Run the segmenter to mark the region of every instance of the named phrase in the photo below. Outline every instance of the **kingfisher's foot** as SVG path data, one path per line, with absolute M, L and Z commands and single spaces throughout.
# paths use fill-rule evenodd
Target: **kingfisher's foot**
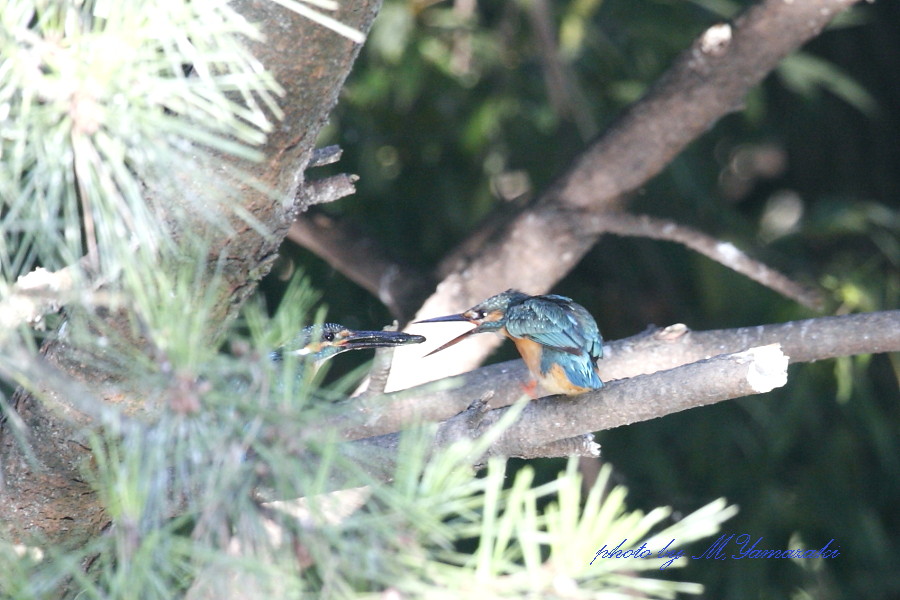
M 520 385 L 524 394 L 528 395 L 530 399 L 534 400 L 539 397 L 537 391 L 538 384 L 536 380 L 532 380 L 527 383 Z

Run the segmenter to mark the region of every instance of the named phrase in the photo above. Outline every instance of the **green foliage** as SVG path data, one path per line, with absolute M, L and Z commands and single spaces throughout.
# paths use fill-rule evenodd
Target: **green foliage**
M 848 74 L 840 69 L 830 62 L 806 53 L 799 52 L 786 58 L 780 66 L 778 71 L 787 88 L 799 94 L 811 95 L 827 90 L 864 113 L 870 114 L 877 110 L 877 104 L 871 94 Z
M 510 487 L 505 488 L 505 461 L 490 460 L 485 478 L 473 478 L 467 464 L 489 441 L 463 442 L 427 458 L 430 435 L 414 432 L 404 438 L 403 455 L 391 485 L 372 481 L 363 507 L 340 508 L 341 496 L 310 494 L 324 478 L 295 463 L 290 469 L 308 495 L 299 520 L 290 518 L 278 502 L 264 507 L 247 500 L 247 489 L 229 489 L 252 469 L 240 469 L 241 452 L 220 456 L 221 447 L 195 448 L 193 455 L 207 465 L 205 471 L 169 473 L 164 464 L 180 464 L 182 452 L 162 439 L 130 440 L 127 433 L 117 446 L 129 455 L 109 455 L 97 448 L 97 474 L 112 479 L 96 482 L 114 519 L 111 531 L 82 554 L 93 558 L 90 577 L 83 574 L 73 554 L 47 554 L 39 558 L 15 558 L 4 552 L 2 592 L 22 600 L 41 597 L 68 578 L 74 577 L 80 598 L 170 598 L 180 590 L 190 598 L 255 593 L 309 593 L 317 596 L 342 597 L 389 588 L 405 594 L 432 595 L 443 589 L 448 597 L 478 593 L 485 598 L 521 597 L 525 594 L 558 597 L 620 598 L 639 591 L 649 598 L 674 598 L 677 593 L 701 593 L 701 586 L 661 580 L 654 577 L 666 559 L 609 559 L 591 563 L 601 546 L 623 539 L 660 548 L 671 539 L 685 545 L 716 532 L 720 524 L 737 512 L 719 500 L 667 527 L 660 528 L 670 511 L 662 508 L 647 514 L 626 509 L 624 487 L 609 488 L 610 468 L 606 467 L 586 498 L 581 497 L 581 481 L 574 459 L 555 481 L 535 487 L 531 469 L 518 471 Z M 170 482 L 186 475 L 190 486 L 203 491 L 173 498 Z M 159 499 L 176 500 L 184 516 L 167 521 Z M 454 546 L 473 537 L 479 549 L 473 554 L 456 551 Z M 226 532 L 228 544 L 211 543 L 211 539 Z M 208 436 L 209 431 L 197 425 L 190 435 Z M 346 512 L 339 520 L 332 516 L 336 510 Z M 169 456 L 154 466 L 155 457 Z M 306 569 L 296 570 L 298 558 Z M 670 567 L 684 566 L 679 558 Z M 333 468 L 324 461 L 319 469 Z
M 0 142 L 0 213 L 2 220 L 0 263 L 3 281 L 10 281 L 39 264 L 51 270 L 76 263 L 87 251 L 93 258 L 92 270 L 114 280 L 123 269 L 137 275 L 156 262 L 160 250 L 172 251 L 171 222 L 197 215 L 218 215 L 211 207 L 230 205 L 220 186 L 209 185 L 209 195 L 186 193 L 185 182 L 173 179 L 173 165 L 195 162 L 200 170 L 212 150 L 252 159 L 258 154 L 250 147 L 264 140 L 269 127 L 262 105 L 279 114 L 273 99 L 279 88 L 244 48 L 243 39 L 257 37 L 256 30 L 222 1 L 176 2 L 36 2 L 32 0 L 5 0 L 0 3 L 0 113 L 4 124 Z M 147 202 L 147 181 L 167 191 L 180 189 L 184 204 Z

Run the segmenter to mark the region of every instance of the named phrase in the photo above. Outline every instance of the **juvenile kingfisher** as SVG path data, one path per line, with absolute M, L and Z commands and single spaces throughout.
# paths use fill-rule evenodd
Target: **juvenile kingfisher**
M 470 335 L 485 332 L 499 332 L 513 341 L 533 377 L 548 393 L 572 395 L 598 389 L 603 385 L 596 370 L 596 361 L 603 356 L 602 338 L 595 320 L 585 308 L 567 297 L 556 295 L 532 296 L 510 289 L 486 300 L 462 313 L 423 320 L 417 323 L 465 321 L 475 324 L 475 328 L 453 339 L 432 352 L 437 352 L 457 343 Z
M 391 331 L 362 331 L 352 330 L 335 323 L 307 326 L 288 344 L 270 353 L 270 358 L 275 361 L 281 361 L 286 354 L 292 354 L 307 360 L 311 360 L 318 364 L 344 351 L 396 346 L 421 343 L 427 339 L 423 336 Z

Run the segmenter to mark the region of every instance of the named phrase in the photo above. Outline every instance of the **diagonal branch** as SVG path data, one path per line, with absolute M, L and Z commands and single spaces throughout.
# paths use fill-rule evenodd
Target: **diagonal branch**
M 346 221 L 341 221 L 323 213 L 302 214 L 292 223 L 287 236 L 293 242 L 313 252 L 347 277 L 380 299 L 396 318 L 404 319 L 414 312 L 433 285 L 431 278 L 411 267 L 392 260 L 384 248 L 373 238 Z
M 622 209 L 624 197 L 661 171 L 677 154 L 723 116 L 740 109 L 747 92 L 760 82 L 784 57 L 821 32 L 836 15 L 853 5 L 857 0 L 765 0 L 743 12 L 731 25 L 717 25 L 700 36 L 676 61 L 652 89 L 585 150 L 568 171 L 525 211 L 513 216 L 494 239 L 445 277 L 418 313 L 419 318 L 456 312 L 504 289 L 514 286 L 529 293 L 542 293 L 567 274 L 598 239 L 598 235 L 584 229 L 584 213 Z M 419 361 L 419 356 L 397 352 L 399 363 L 389 384 L 394 390 L 469 370 L 480 364 L 497 343 L 487 338 L 465 348 L 449 349 L 438 356 Z
M 619 212 L 610 212 L 588 218 L 596 226 L 595 233 L 610 233 L 623 236 L 634 236 L 675 242 L 683 245 L 811 309 L 820 310 L 824 301 L 821 293 L 799 284 L 764 264 L 751 258 L 729 242 L 718 240 L 702 232 L 674 222 L 645 215 L 636 215 Z

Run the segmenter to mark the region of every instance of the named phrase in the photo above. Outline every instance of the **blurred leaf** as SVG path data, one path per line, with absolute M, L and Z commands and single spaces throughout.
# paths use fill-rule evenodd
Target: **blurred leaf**
M 808 97 L 813 95 L 822 89 L 829 91 L 864 114 L 872 116 L 880 109 L 874 97 L 850 75 L 833 63 L 805 52 L 794 52 L 781 61 L 777 71 L 786 86 L 797 93 Z

